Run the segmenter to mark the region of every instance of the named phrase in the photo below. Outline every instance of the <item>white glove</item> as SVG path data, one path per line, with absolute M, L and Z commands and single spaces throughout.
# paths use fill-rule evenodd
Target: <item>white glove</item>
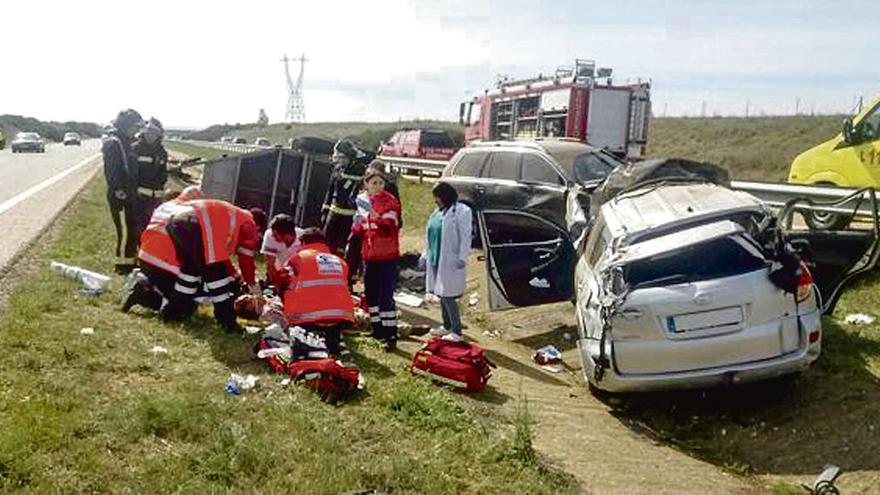
M 114 196 L 119 200 L 123 200 L 127 199 L 127 195 L 124 190 L 120 189 L 119 189 L 114 192 Z

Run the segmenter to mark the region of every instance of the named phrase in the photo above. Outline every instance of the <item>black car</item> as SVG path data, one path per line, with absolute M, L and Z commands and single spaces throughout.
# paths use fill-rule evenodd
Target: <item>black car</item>
M 565 230 L 585 228 L 585 219 L 571 219 L 569 214 L 588 205 L 589 193 L 597 187 L 612 170 L 624 163 L 604 151 L 575 140 L 565 139 L 539 139 L 532 141 L 506 141 L 477 143 L 459 151 L 444 170 L 442 180 L 452 185 L 459 194 L 460 200 L 478 211 L 516 211 Z
M 45 153 L 45 144 L 42 138 L 38 133 L 32 132 L 20 132 L 16 137 L 11 144 L 12 153 L 19 153 L 28 151 L 32 152 Z

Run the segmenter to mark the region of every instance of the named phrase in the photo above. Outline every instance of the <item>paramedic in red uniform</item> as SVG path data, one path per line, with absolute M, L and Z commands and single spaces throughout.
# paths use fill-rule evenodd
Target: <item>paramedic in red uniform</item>
M 351 326 L 354 319 L 354 305 L 348 286 L 348 268 L 344 259 L 331 253 L 321 229 L 311 228 L 303 231 L 300 241 L 302 247 L 288 260 L 287 267 L 291 273 L 289 287 L 283 297 L 284 311 L 291 326 L 299 326 L 307 330 L 323 334 L 329 353 L 338 356 L 341 331 Z
M 385 181 L 382 173 L 374 169 L 366 173 L 364 181 L 364 191 L 357 198 L 357 206 L 365 211 L 364 217 L 359 217 L 352 229 L 353 234 L 362 236 L 362 256 L 364 263 L 364 290 L 369 307 L 373 337 L 383 342 L 386 351 L 395 351 L 397 341 L 397 311 L 393 295 L 397 284 L 399 253 L 399 236 L 401 213 L 400 203 L 392 194 L 385 190 Z
M 259 230 L 250 212 L 222 200 L 202 199 L 186 203 L 187 208 L 171 215 L 166 228 L 180 263 L 180 271 L 167 303 L 161 308 L 164 319 L 174 320 L 183 319 L 189 316 L 187 312 L 202 287 L 204 294 L 199 301 L 214 303 L 214 317 L 226 331 L 240 331 L 234 308 L 234 298 L 236 291 L 236 273 L 229 263 L 233 255 L 237 257 L 242 279 L 253 294 L 259 294 L 259 289 L 255 282 L 255 266 L 254 257 L 259 241 Z
M 172 241 L 166 229 L 169 220 L 175 212 L 184 212 L 186 202 L 202 198 L 201 190 L 196 186 L 188 186 L 178 196 L 159 205 L 153 212 L 146 227 L 140 235 L 140 244 L 137 263 L 139 268 L 134 270 L 127 280 L 123 289 L 122 311 L 126 312 L 135 304 L 159 311 L 164 300 L 173 292 L 175 283 L 180 273 L 180 264 Z M 189 308 L 190 312 L 194 309 L 194 305 Z

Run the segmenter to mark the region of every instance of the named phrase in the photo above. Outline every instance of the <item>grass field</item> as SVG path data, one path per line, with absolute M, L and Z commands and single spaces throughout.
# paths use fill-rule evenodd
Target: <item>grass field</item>
M 726 167 L 734 179 L 747 180 L 785 181 L 793 158 L 802 152 L 829 139 L 841 131 L 844 116 L 792 116 L 788 117 L 770 117 L 740 118 L 730 117 L 708 118 L 656 118 L 652 120 L 647 154 L 652 157 L 682 157 L 711 162 Z
M 249 339 L 221 333 L 205 313 L 186 324 L 165 324 L 148 312 L 124 315 L 118 311 L 115 292 L 98 298 L 76 298 L 76 283 L 53 275 L 46 268 L 50 258 L 104 272 L 110 268 L 112 227 L 105 212 L 103 180 L 90 186 L 68 216 L 59 239 L 34 261 L 41 268 L 14 289 L 0 319 L 0 493 L 19 490 L 40 493 L 341 493 L 352 490 L 375 489 L 392 493 L 570 493 L 578 491 L 570 479 L 543 466 L 531 448 L 528 417 L 498 417 L 479 397 L 465 398 L 410 377 L 404 357 L 384 354 L 367 339 L 351 337 L 355 360 L 366 375 L 367 391 L 351 402 L 335 406 L 320 401 L 313 392 L 295 385 L 281 386 L 280 378 L 254 357 Z M 258 387 L 235 398 L 222 390 L 231 372 L 252 373 L 260 377 Z M 156 345 L 167 348 L 167 355 L 149 352 Z M 94 327 L 94 335 L 80 335 L 83 327 Z M 120 287 L 121 279 L 114 276 L 113 287 Z

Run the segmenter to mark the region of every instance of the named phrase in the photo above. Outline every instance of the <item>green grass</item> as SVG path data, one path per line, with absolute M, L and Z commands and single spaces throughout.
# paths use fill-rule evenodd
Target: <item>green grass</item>
M 729 117 L 707 118 L 656 118 L 652 120 L 647 154 L 651 157 L 682 157 L 711 162 L 726 167 L 735 179 L 746 180 L 786 181 L 792 159 L 800 153 L 829 139 L 841 131 L 843 116 L 792 116 L 744 118 Z
M 411 376 L 402 357 L 384 354 L 369 340 L 355 337 L 349 342 L 367 381 L 366 392 L 346 403 L 330 406 L 305 387 L 280 385 L 280 378 L 254 357 L 249 338 L 221 333 L 205 312 L 185 324 L 165 324 L 147 311 L 125 315 L 118 311 L 115 293 L 96 298 L 76 298 L 76 284 L 48 272 L 50 258 L 104 272 L 110 268 L 112 227 L 106 214 L 102 181 L 95 182 L 73 208 L 59 240 L 36 260 L 40 269 L 16 286 L 0 318 L 0 491 L 86 493 L 339 493 L 370 488 L 392 493 L 576 493 L 572 479 L 545 468 L 524 445 L 521 418 L 498 417 L 487 404 L 430 385 Z M 222 389 L 231 371 L 259 375 L 258 387 L 235 398 Z M 149 353 L 154 344 L 168 348 L 169 354 Z M 95 335 L 80 335 L 81 327 L 94 327 Z M 120 287 L 121 279 L 114 276 L 113 287 Z

